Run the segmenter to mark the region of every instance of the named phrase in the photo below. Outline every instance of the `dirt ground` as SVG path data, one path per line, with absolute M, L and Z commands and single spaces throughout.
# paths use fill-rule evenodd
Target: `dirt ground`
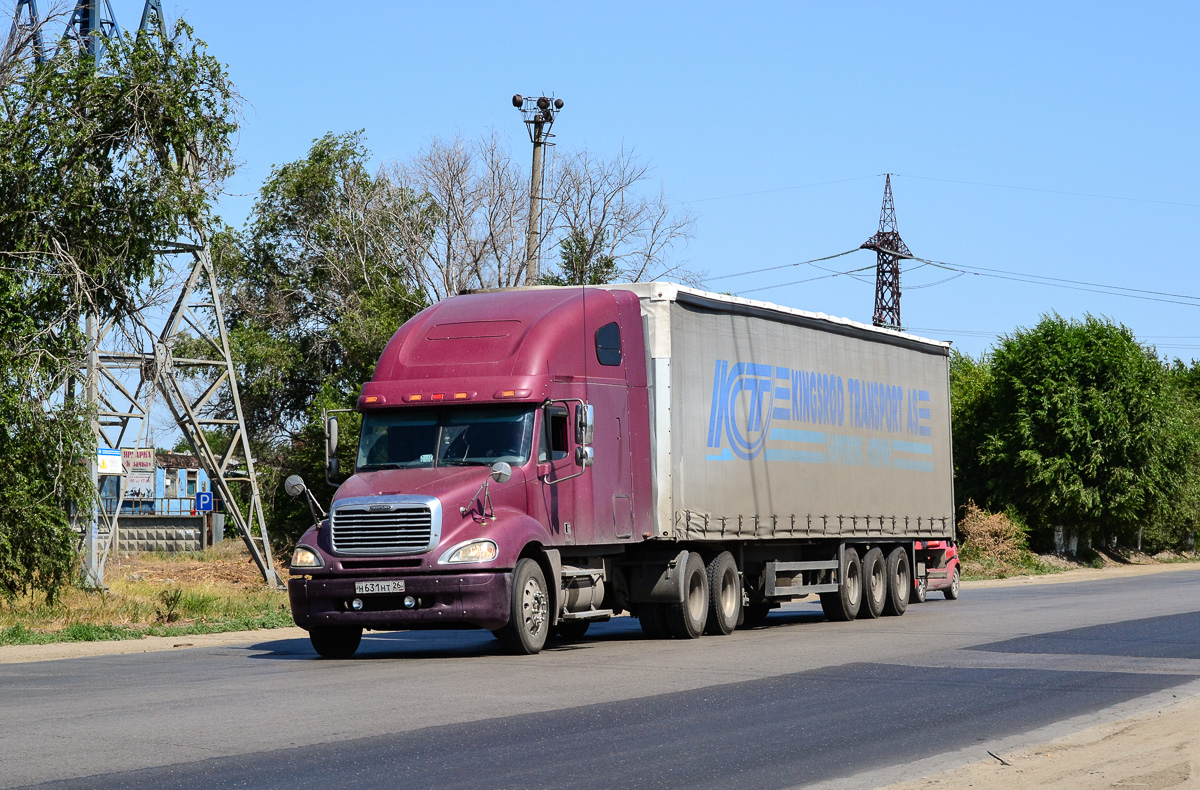
M 888 786 L 887 790 L 944 790 L 966 788 L 981 790 L 1008 790 L 1012 788 L 1050 787 L 1065 790 L 1120 790 L 1136 788 L 1151 790 L 1200 787 L 1200 697 L 1189 697 L 1161 710 L 1124 720 L 1093 727 L 1076 734 L 1019 752 L 1003 754 L 919 780 Z
M 240 540 L 228 540 L 217 546 L 200 553 L 166 555 L 150 553 L 126 554 L 110 559 L 107 568 L 108 579 L 189 586 L 200 584 L 222 584 L 243 587 L 263 586 L 263 576 Z M 286 561 L 275 558 L 275 567 L 286 582 L 288 576 Z

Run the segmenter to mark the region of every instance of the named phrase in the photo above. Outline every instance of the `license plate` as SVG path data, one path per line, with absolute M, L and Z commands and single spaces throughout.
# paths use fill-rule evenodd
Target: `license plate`
M 355 594 L 361 594 L 390 593 L 401 593 L 405 592 L 405 582 L 402 580 L 395 580 L 391 581 L 365 581 L 355 582 Z

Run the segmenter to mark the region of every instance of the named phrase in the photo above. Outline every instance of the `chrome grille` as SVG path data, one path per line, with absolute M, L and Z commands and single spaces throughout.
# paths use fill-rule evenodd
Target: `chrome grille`
M 416 497 L 404 501 L 363 497 L 335 504 L 331 521 L 332 546 L 335 553 L 351 555 L 373 555 L 414 553 L 427 551 L 435 547 L 440 537 L 440 506 Z

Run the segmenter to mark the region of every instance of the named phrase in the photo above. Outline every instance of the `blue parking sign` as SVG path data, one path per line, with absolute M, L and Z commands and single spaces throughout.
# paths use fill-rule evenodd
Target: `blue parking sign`
M 213 492 L 197 492 L 195 500 L 195 511 L 200 512 L 211 512 L 213 509 Z

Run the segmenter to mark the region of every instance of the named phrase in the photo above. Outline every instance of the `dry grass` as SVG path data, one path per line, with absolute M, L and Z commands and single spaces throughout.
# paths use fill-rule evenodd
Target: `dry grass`
M 972 502 L 968 502 L 964 509 L 964 514 L 958 525 L 961 547 L 960 557 L 963 567 L 963 573 L 966 578 L 1004 578 L 1008 576 L 1053 573 L 1064 569 L 1052 564 L 1045 563 L 1028 549 L 1025 532 L 1021 525 L 1003 513 L 991 513 L 980 508 Z
M 42 596 L 28 596 L 12 602 L 0 602 L 0 644 L 123 638 L 137 638 L 145 634 L 200 633 L 292 625 L 286 593 L 267 588 L 255 564 L 241 542 L 227 541 L 217 548 L 198 553 L 149 553 L 110 558 L 106 570 L 107 592 L 67 589 L 56 603 L 48 606 Z M 277 566 L 286 581 L 287 569 Z

